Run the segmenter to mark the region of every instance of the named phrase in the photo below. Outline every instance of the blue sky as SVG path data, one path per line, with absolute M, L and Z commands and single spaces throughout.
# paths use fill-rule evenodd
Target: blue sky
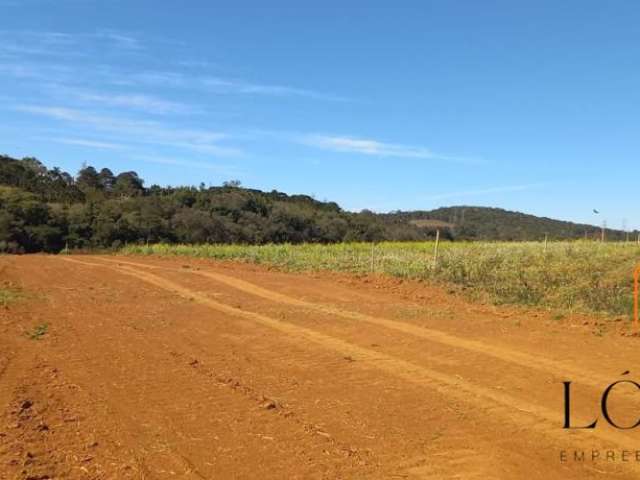
M 4 121 L 0 123 L 0 151 L 15 156 L 35 156 L 46 163 L 75 173 L 83 162 L 117 171 L 136 170 L 149 184 L 221 184 L 224 180 L 240 179 L 246 187 L 310 194 L 338 202 L 347 209 L 404 210 L 462 204 L 495 206 L 588 223 L 600 223 L 605 217 L 611 227 L 640 228 L 638 151 L 640 146 L 640 3 L 581 1 L 403 1 L 275 1 L 0 0 L 0 107 Z

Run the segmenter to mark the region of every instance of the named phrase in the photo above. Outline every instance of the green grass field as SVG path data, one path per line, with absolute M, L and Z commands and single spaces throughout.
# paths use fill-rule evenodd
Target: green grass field
M 127 246 L 121 253 L 130 254 L 176 255 L 266 264 L 288 271 L 332 270 L 359 274 L 380 273 L 399 277 L 431 281 L 446 285 L 462 285 L 472 295 L 498 304 L 503 303 L 539 306 L 571 312 L 593 312 L 631 316 L 633 297 L 633 269 L 640 260 L 640 246 L 634 243 L 606 243 L 580 241 L 549 243 L 547 247 L 540 243 L 441 242 L 437 264 L 433 262 L 434 242 L 399 243 L 389 242 L 377 244 L 360 243 L 244 246 L 240 245 L 173 245 Z

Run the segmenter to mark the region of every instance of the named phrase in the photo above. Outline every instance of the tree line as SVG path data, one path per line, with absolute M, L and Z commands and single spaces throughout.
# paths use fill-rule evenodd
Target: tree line
M 429 237 L 431 233 L 415 227 L 395 225 L 370 212 L 353 213 L 343 211 L 335 202 L 322 202 L 306 195 L 288 195 L 277 191 L 267 192 L 243 188 L 238 181 L 225 182 L 222 186 L 146 187 L 143 179 L 134 171 L 114 173 L 107 168 L 98 169 L 87 164 L 74 176 L 57 168 L 50 169 L 33 157 L 18 159 L 0 155 L 0 251 L 9 253 L 58 252 L 64 248 L 77 249 L 116 248 L 127 243 L 242 243 L 246 244 L 402 240 L 417 240 Z
M 602 227 L 559 220 L 496 208 L 468 206 L 453 206 L 427 211 L 395 212 L 382 215 L 399 223 L 415 223 L 422 224 L 439 221 L 449 227 L 456 238 L 468 240 L 523 241 L 540 241 L 546 237 L 550 240 L 600 240 L 602 235 Z M 605 239 L 613 241 L 623 241 L 627 239 L 636 242 L 639 231 L 625 231 L 607 228 L 605 232 Z M 594 221 L 600 221 L 595 216 Z
M 601 238 L 600 228 L 493 208 L 477 207 L 449 207 L 428 211 L 395 212 L 379 214 L 364 210 L 358 213 L 344 211 L 334 202 L 323 202 L 306 195 L 289 195 L 276 191 L 266 192 L 242 187 L 239 181 L 230 181 L 218 186 L 194 186 L 166 187 L 157 185 L 145 186 L 145 182 L 135 171 L 113 172 L 109 169 L 84 165 L 74 176 L 58 168 L 49 168 L 33 157 L 18 159 L 0 154 L 0 253 L 58 252 L 63 249 L 114 249 L 128 243 L 240 243 L 247 244 L 362 241 L 407 241 L 431 239 L 439 229 L 442 238 L 453 240 L 504 240 L 511 241 L 553 239 Z M 628 233 L 617 230 L 607 230 L 606 237 L 611 240 L 623 240 Z M 635 239 L 638 232 L 631 232 L 631 239 Z

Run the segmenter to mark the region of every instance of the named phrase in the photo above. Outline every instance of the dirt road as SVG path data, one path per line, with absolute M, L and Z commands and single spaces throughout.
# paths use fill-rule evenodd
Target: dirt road
M 98 478 L 185 479 L 265 478 L 530 479 L 639 478 L 640 470 L 640 429 L 619 430 L 606 423 L 599 410 L 603 390 L 618 379 L 638 380 L 640 339 L 617 334 L 615 323 L 586 318 L 559 319 L 548 313 L 473 304 L 440 289 L 416 283 L 379 278 L 357 278 L 333 274 L 284 274 L 253 266 L 197 260 L 101 256 L 0 256 L 0 280 L 19 286 L 23 297 L 0 312 L 0 479 Z M 640 414 L 640 394 L 630 382 L 615 386 L 608 403 L 610 417 L 621 426 L 633 425 Z M 595 429 L 564 430 L 564 381 L 572 381 L 572 423 L 581 427 L 600 417 Z

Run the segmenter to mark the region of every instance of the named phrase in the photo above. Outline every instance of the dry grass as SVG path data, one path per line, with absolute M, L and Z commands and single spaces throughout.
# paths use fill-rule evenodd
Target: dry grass
M 7 288 L 3 287 L 4 288 L 0 288 L 0 306 L 5 307 L 19 298 L 19 293 L 15 289 L 11 288 Z
M 584 242 L 550 242 L 547 248 L 537 242 L 509 243 L 477 242 L 471 243 L 442 243 L 437 266 L 433 262 L 433 242 L 400 243 L 388 242 L 377 244 L 360 243 L 245 246 L 241 245 L 173 245 L 127 246 L 121 253 L 130 254 L 178 255 L 206 258 L 234 260 L 271 265 L 288 271 L 332 270 L 363 274 L 372 272 L 462 286 L 470 293 L 488 298 L 497 303 L 525 304 L 579 312 L 598 312 L 619 315 L 630 315 L 632 303 L 632 274 L 634 267 L 640 260 L 640 248 L 637 244 Z

